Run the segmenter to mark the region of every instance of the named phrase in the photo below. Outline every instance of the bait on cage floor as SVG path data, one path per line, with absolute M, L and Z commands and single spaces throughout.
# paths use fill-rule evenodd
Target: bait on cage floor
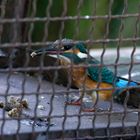
M 94 0 L 86 3 L 85 0 L 80 0 L 71 4 L 69 0 L 64 0 L 57 5 L 53 0 L 48 0 L 46 3 L 42 1 L 43 7 L 40 6 L 39 0 L 26 0 L 22 1 L 16 0 L 11 1 L 3 0 L 0 3 L 0 109 L 0 139 L 34 139 L 38 140 L 53 139 L 126 139 L 140 139 L 139 120 L 139 109 L 140 97 L 139 92 L 140 72 L 140 52 L 139 43 L 140 39 L 139 34 L 139 5 L 137 11 L 133 13 L 129 12 L 130 3 L 129 0 L 123 0 L 121 14 L 114 14 L 113 9 L 117 3 L 115 0 L 105 0 L 107 4 L 105 13 L 99 15 L 100 1 Z M 99 92 L 103 90 L 120 90 L 114 85 L 105 89 L 99 88 L 102 82 L 102 76 L 101 71 L 105 66 L 112 70 L 115 75 L 128 79 L 128 84 L 134 81 L 138 84 L 133 87 L 128 86 L 124 92 L 114 99 L 112 94 L 110 101 L 100 100 L 100 95 L 96 95 L 97 99 L 93 102 L 88 95 L 84 95 L 83 101 L 81 106 L 69 105 L 65 102 L 68 100 L 75 100 L 80 97 L 79 92 L 87 93 L 93 90 Z M 71 72 L 73 68 L 78 69 L 82 68 L 86 71 L 83 77 L 87 77 L 87 69 L 90 67 L 99 68 L 99 81 L 96 88 L 90 89 L 86 89 L 83 81 L 81 89 L 73 88 L 72 77 Z M 85 64 L 73 63 L 62 65 L 58 61 L 61 55 L 62 51 L 69 51 L 70 46 L 74 54 L 74 47 L 80 43 L 86 44 L 88 53 L 86 57 Z M 134 29 L 132 35 L 125 37 L 124 33 L 127 19 L 133 19 L 133 23 Z M 117 27 L 118 31 L 115 38 L 111 37 L 112 27 L 112 22 L 116 20 L 120 21 Z M 56 50 L 56 55 L 57 59 L 49 55 L 45 54 L 46 48 L 51 47 L 52 51 Z M 40 48 L 42 54 L 31 58 L 31 54 Z M 93 64 L 89 63 L 90 55 L 100 61 Z M 95 111 L 91 112 L 82 111 L 83 107 L 92 108 L 94 105 Z M 88 6 L 94 10 L 83 13 L 83 9 Z M 70 15 L 69 12 L 72 5 L 76 8 L 73 11 L 74 15 Z M 102 30 L 97 26 L 102 20 L 103 24 L 101 26 Z M 53 12 L 52 8 L 58 8 L 57 13 Z M 39 13 L 44 6 L 44 14 Z M 97 32 L 102 32 L 99 38 Z M 71 39 L 64 39 L 69 35 Z M 107 46 L 114 46 L 112 49 Z M 68 47 L 64 50 L 64 46 Z M 128 92 L 136 92 L 136 94 Z M 86 26 L 86 29 L 81 29 Z M 78 57 L 85 57 L 81 55 Z

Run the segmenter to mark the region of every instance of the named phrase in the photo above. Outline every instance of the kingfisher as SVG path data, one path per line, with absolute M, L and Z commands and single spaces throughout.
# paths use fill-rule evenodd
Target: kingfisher
M 140 101 L 140 85 L 138 82 L 132 81 L 129 80 L 118 76 L 113 73 L 107 66 L 103 65 L 100 61 L 89 55 L 88 49 L 86 47 L 85 43 L 81 42 L 79 42 L 75 44 L 71 43 L 67 43 L 60 45 L 62 46 L 51 45 L 43 49 L 42 48 L 34 51 L 31 54 L 32 58 L 38 55 L 45 54 L 58 60 L 59 61 L 59 65 L 66 66 L 71 66 L 71 70 L 66 70 L 67 74 L 67 76 L 71 77 L 71 81 L 72 85 L 73 86 L 79 89 L 81 95 L 80 95 L 79 99 L 73 102 L 69 103 L 70 104 L 77 105 L 81 104 L 82 100 L 82 98 L 85 93 L 91 96 L 94 103 L 98 97 L 99 101 L 100 100 L 108 101 L 112 99 L 112 97 L 115 97 L 124 94 L 130 93 L 130 99 L 132 94 L 136 95 L 138 105 Z M 95 107 L 90 109 L 86 109 L 85 111 L 95 111 Z

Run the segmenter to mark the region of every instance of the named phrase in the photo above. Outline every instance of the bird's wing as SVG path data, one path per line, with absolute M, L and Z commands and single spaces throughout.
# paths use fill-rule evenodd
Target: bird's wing
M 93 80 L 97 81 L 101 80 L 101 82 L 105 82 L 111 84 L 113 84 L 115 79 L 117 79 L 114 77 L 116 77 L 112 71 L 108 68 L 105 66 L 99 67 L 101 66 L 89 66 L 87 69 L 89 77 Z M 96 59 L 92 57 L 90 57 L 89 60 L 87 60 L 89 64 L 100 64 L 100 62 Z M 101 74 L 101 78 L 100 80 L 100 76 Z

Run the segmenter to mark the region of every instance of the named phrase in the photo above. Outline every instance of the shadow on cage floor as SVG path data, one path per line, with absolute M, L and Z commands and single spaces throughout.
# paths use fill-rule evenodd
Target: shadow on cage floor
M 108 124 L 109 116 L 110 118 L 110 122 L 109 127 L 112 128 L 119 128 L 123 126 L 127 127 L 136 126 L 138 118 L 137 112 L 125 113 L 124 117 L 124 113 L 116 113 L 118 112 L 123 112 L 124 110 L 123 106 L 119 104 L 115 103 L 113 103 L 112 110 L 112 112 L 117 112 L 115 113 L 117 114 L 108 115 L 103 112 L 104 113 L 94 115 L 93 113 L 81 113 L 82 117 L 73 116 L 79 114 L 79 109 L 81 109 L 77 106 L 67 106 L 67 108 L 63 107 L 65 106 L 65 97 L 64 97 L 66 89 L 65 87 L 57 85 L 54 85 L 54 89 L 56 93 L 54 97 L 52 95 L 53 91 L 53 84 L 49 82 L 43 80 L 39 88 L 38 83 L 40 82 L 35 78 L 28 76 L 24 76 L 23 74 L 15 73 L 13 73 L 9 78 L 7 73 L 0 73 L 0 101 L 5 99 L 1 95 L 9 95 L 16 94 L 14 95 L 19 96 L 23 95 L 23 90 L 24 92 L 24 98 L 28 100 L 29 106 L 29 110 L 23 110 L 23 117 L 27 117 L 26 118 L 19 121 L 13 118 L 10 119 L 12 120 L 7 120 L 3 121 L 3 117 L 7 119 L 11 117 L 8 117 L 7 112 L 3 112 L 3 109 L 0 109 L 0 118 L 2 121 L 0 121 L 0 127 L 2 131 L 0 132 L 4 134 L 4 135 L 8 134 L 27 133 L 32 133 L 33 129 L 33 124 L 35 125 L 34 130 L 37 132 L 45 132 L 48 127 L 47 123 L 45 122 L 46 116 L 48 116 L 50 112 L 51 114 L 50 116 L 54 116 L 54 118 L 50 119 L 50 124 L 52 124 L 49 128 L 49 130 L 53 132 L 57 132 L 62 131 L 62 127 L 65 130 L 75 130 L 79 129 L 79 131 L 92 129 L 94 125 L 95 129 L 106 129 L 106 128 Z M 99 102 L 99 104 L 98 105 L 105 109 L 106 109 L 110 106 L 110 102 Z M 34 123 L 33 120 L 36 112 L 37 119 L 41 120 L 40 118 L 44 117 L 45 118 L 42 122 L 38 122 Z M 50 111 L 51 101 L 52 96 L 53 97 L 53 105 L 52 104 L 53 109 L 51 113 Z M 38 100 L 36 97 L 37 91 L 38 89 Z M 67 113 L 68 117 L 64 117 Z M 8 84 L 9 86 L 8 91 L 7 88 Z M 122 122 L 123 119 L 124 125 Z M 93 121 L 94 119 L 94 123 L 93 125 Z M 23 85 L 24 82 L 24 87 Z M 127 109 L 130 110 L 132 109 Z

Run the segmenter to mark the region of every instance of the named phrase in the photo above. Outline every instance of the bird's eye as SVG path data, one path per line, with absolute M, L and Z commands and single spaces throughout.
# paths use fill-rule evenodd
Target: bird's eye
M 72 48 L 72 45 L 64 45 L 64 50 L 68 50 Z

